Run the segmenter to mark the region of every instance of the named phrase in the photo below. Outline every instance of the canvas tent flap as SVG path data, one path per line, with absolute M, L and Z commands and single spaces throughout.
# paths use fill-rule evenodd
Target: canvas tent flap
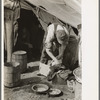
M 37 17 L 40 22 L 40 23 L 45 31 L 46 32 L 47 27 L 49 23 L 57 23 L 62 25 L 63 23 L 66 27 L 67 28 L 68 28 L 68 24 L 65 25 L 63 22 L 61 22 L 58 18 L 44 10 L 43 9 L 45 8 L 40 9 L 40 7 L 37 7 L 28 3 L 24 1 L 21 1 L 21 8 L 27 9 L 28 10 L 32 10 Z M 73 25 L 72 24 L 72 26 L 73 26 Z M 76 32 L 75 31 L 75 33 L 76 33 Z M 76 37 L 76 36 L 75 35 L 75 37 Z
M 79 1 L 75 0 L 64 0 L 66 4 L 66 6 L 69 6 L 76 11 L 81 14 L 81 3 Z
M 21 4 L 21 8 L 24 9 L 28 10 L 32 10 L 37 17 L 41 24 L 44 30 L 46 31 L 47 27 L 49 23 L 58 23 L 62 25 L 64 24 L 58 19 L 58 18 L 51 14 L 42 9 L 39 9 L 41 8 L 34 6 L 36 7 L 33 7 L 29 4 L 27 2 L 21 1 L 20 4 Z
M 78 0 L 46 0 L 49 2 L 57 4 L 63 4 L 69 6 L 74 9 L 78 12 L 81 13 L 81 4 L 79 3 L 82 3 Z
M 64 0 L 46 0 L 52 3 L 61 4 L 65 4 Z
M 69 0 L 63 0 L 65 1 L 61 0 L 62 1 L 66 3 L 64 4 L 60 4 L 49 2 L 49 0 L 24 0 L 27 2 L 31 4 L 32 5 L 34 5 L 38 7 L 43 7 L 44 9 L 44 10 L 58 18 L 64 22 L 69 24 L 74 27 L 77 28 L 77 25 L 81 24 L 81 19 L 80 6 L 80 2 L 78 2 L 78 0 L 77 1 L 73 0 L 73 3 L 71 0 L 67 1 Z M 68 3 L 66 2 L 68 1 Z
M 28 4 L 25 2 L 21 0 L 20 2 L 21 8 L 29 10 L 32 10 L 32 7 Z

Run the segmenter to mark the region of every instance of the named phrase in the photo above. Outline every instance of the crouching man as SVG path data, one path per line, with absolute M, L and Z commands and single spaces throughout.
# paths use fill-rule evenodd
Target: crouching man
M 40 74 L 44 74 L 46 76 L 50 70 L 49 71 L 47 67 L 49 67 L 48 64 L 51 66 L 53 66 L 61 64 L 63 65 L 62 63 L 64 52 L 68 43 L 69 39 L 69 33 L 67 29 L 63 26 L 56 23 L 52 23 L 54 24 L 50 24 L 47 29 L 47 33 L 48 31 L 46 38 L 42 53 L 40 63 L 40 67 L 39 65 L 40 69 Z M 51 62 L 48 61 L 52 60 L 51 61 Z

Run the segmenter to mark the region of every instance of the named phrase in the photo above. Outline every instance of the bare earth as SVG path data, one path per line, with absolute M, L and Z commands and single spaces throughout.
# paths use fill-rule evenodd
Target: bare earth
M 31 62 L 27 64 L 27 71 L 25 73 L 21 74 L 21 82 L 19 86 L 18 87 L 10 88 L 4 87 L 4 100 L 74 100 L 74 93 L 71 93 L 69 90 L 68 92 L 68 88 L 67 85 L 51 85 L 53 84 L 49 82 L 45 79 L 47 78 L 43 76 L 37 76 L 37 74 L 39 67 L 38 68 L 39 64 L 39 61 L 34 61 L 36 62 Z M 38 83 L 43 83 L 47 84 L 51 87 L 57 88 L 61 90 L 63 93 L 63 95 L 58 97 L 49 97 L 48 94 L 37 94 L 32 91 L 32 89 L 31 89 L 33 84 L 37 84 Z

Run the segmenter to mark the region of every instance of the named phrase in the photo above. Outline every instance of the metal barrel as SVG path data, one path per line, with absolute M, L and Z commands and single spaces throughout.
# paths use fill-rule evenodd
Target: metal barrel
M 21 73 L 25 72 L 27 68 L 27 52 L 25 51 L 17 51 L 13 53 L 12 56 L 12 62 L 19 62 L 20 63 L 20 67 Z
M 20 78 L 21 74 L 20 69 L 20 64 L 17 62 L 8 62 L 4 64 L 4 85 L 7 87 L 14 87 L 19 85 L 20 83 Z

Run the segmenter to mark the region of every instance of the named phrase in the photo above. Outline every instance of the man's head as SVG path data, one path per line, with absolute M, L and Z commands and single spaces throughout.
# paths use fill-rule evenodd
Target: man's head
M 68 31 L 62 30 L 57 30 L 56 33 L 57 41 L 61 44 L 67 43 L 69 39 L 69 35 Z

